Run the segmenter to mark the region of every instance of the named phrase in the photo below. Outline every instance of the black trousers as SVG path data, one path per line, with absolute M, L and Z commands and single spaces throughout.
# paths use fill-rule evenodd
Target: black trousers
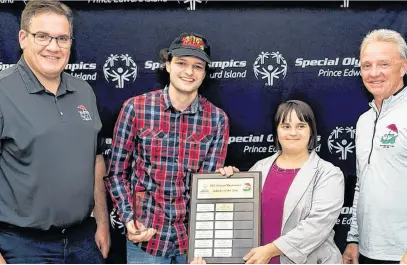
M 371 259 L 367 257 L 360 254 L 359 255 L 359 264 L 398 264 L 401 262 L 399 261 L 381 260 L 379 260 Z

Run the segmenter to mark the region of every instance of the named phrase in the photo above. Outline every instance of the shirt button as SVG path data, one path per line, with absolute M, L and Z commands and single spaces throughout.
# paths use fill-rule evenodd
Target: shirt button
M 63 116 L 63 112 L 60 112 L 60 115 Z
M 175 162 L 178 162 L 178 158 L 177 159 L 176 157 Z

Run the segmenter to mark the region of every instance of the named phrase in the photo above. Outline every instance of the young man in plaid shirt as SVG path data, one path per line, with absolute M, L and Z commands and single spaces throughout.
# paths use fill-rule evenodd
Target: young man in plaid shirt
M 161 55 L 166 59 L 165 68 L 169 75 L 169 83 L 164 89 L 151 92 L 131 98 L 125 102 L 119 115 L 114 131 L 109 176 L 106 181 L 114 203 L 121 219 L 127 229 L 127 263 L 185 263 L 188 244 L 188 222 L 191 175 L 197 172 L 214 172 L 218 168 L 223 167 L 227 151 L 229 131 L 228 115 L 197 93 L 206 75 L 210 58 L 210 48 L 206 39 L 202 36 L 192 33 L 183 33 L 173 41 L 169 49 Z

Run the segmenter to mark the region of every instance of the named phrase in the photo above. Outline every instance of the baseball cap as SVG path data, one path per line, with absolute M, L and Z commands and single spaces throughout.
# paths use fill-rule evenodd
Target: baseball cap
M 194 33 L 182 33 L 181 35 L 174 39 L 169 49 L 169 53 L 173 56 L 194 56 L 199 58 L 209 63 L 211 62 L 210 55 L 210 46 L 205 38 L 201 35 Z

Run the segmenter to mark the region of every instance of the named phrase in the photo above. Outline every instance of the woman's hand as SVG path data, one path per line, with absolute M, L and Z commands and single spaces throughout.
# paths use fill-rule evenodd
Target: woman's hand
M 247 254 L 242 258 L 245 260 L 246 264 L 267 264 L 269 263 L 271 258 L 281 255 L 283 253 L 275 246 L 274 242 L 266 245 L 255 248 L 254 248 Z

